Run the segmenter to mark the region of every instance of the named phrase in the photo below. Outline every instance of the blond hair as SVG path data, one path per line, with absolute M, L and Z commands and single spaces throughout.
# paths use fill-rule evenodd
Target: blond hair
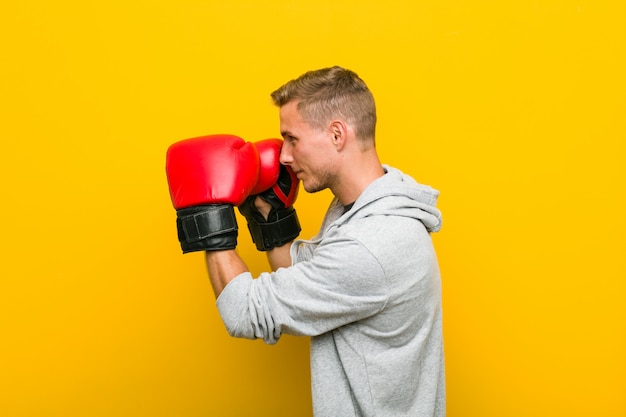
M 357 138 L 363 141 L 371 140 L 373 144 L 375 138 L 376 116 L 375 102 L 372 94 L 366 84 L 355 72 L 337 66 L 307 72 L 299 77 L 285 84 L 271 94 L 274 104 L 280 107 L 294 100 L 298 102 L 297 107 L 300 114 L 311 127 L 319 129 L 325 128 L 333 119 L 338 117 L 353 125 Z

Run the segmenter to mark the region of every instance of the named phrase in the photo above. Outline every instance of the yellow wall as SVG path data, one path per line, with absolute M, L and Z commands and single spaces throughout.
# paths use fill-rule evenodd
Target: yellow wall
M 435 238 L 443 273 L 449 417 L 626 416 L 625 189 L 626 9 L 622 0 L 455 1 L 269 0 L 96 1 L 6 1 L 0 14 L 2 146 L 0 172 L 2 183 L 0 289 L 0 415 L 8 417 L 55 416 L 310 416 L 308 340 L 288 336 L 276 346 L 228 338 L 219 318 L 200 254 L 180 255 L 164 172 L 164 153 L 170 142 L 208 133 L 235 133 L 253 141 L 278 135 L 277 112 L 267 96 L 275 87 L 309 69 L 338 64 L 354 69 L 370 84 L 379 104 L 379 147 L 383 160 L 440 189 L 445 227 Z M 306 237 L 315 232 L 330 194 L 302 195 L 297 205 Z M 247 234 L 242 234 L 240 250 L 255 272 L 265 269 L 264 257 L 253 250 Z

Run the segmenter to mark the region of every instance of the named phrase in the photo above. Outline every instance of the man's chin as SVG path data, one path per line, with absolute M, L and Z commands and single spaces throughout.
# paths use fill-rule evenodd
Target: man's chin
M 311 194 L 319 192 L 324 190 L 328 187 L 318 186 L 308 186 L 305 184 L 303 184 L 303 187 L 306 192 Z

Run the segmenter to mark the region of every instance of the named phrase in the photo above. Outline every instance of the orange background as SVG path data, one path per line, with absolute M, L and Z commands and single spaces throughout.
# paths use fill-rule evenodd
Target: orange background
M 229 338 L 222 326 L 200 253 L 181 256 L 164 171 L 165 149 L 174 141 L 204 134 L 233 132 L 251 141 L 278 136 L 278 116 L 268 93 L 307 70 L 338 64 L 353 69 L 367 81 L 376 96 L 379 113 L 378 145 L 382 160 L 441 190 L 444 229 L 434 236 L 443 276 L 449 417 L 626 416 L 625 189 L 626 10 L 623 1 L 540 0 L 536 1 L 358 1 L 216 0 L 83 2 L 35 0 L 6 3 L 0 12 L 2 125 L 2 187 L 0 287 L 0 414 L 7 417 L 184 416 L 311 416 L 307 338 L 286 337 L 276 346 Z M 297 204 L 305 238 L 315 233 L 331 195 L 326 192 L 310 196 L 302 192 Z M 246 232 L 241 234 L 240 251 L 255 273 L 267 269 L 264 256 L 255 251 Z

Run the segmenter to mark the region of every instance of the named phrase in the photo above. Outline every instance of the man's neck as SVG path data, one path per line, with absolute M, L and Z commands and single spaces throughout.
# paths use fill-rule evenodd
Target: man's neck
M 335 188 L 331 190 L 340 202 L 344 206 L 354 202 L 371 183 L 386 174 L 375 151 L 369 151 L 350 161 L 345 165 L 338 182 Z

